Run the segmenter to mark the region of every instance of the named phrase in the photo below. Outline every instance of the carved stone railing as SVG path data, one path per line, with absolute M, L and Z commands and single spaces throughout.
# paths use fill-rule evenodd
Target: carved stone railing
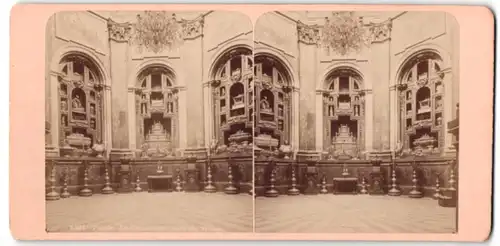
M 116 191 L 119 185 L 119 171 L 121 167 L 121 160 L 112 160 L 100 158 L 72 158 L 48 157 L 46 160 L 46 192 L 50 190 L 52 185 L 50 181 L 52 167 L 55 166 L 55 187 L 56 191 L 61 192 L 67 172 L 68 173 L 67 186 L 69 192 L 73 195 L 77 195 L 79 191 L 83 188 L 85 170 L 87 167 L 88 186 L 94 194 L 100 193 L 106 182 L 106 166 L 108 169 L 109 181 L 112 188 Z M 232 164 L 232 174 L 234 183 L 240 193 L 248 193 L 252 186 L 252 159 L 251 155 L 224 155 L 208 158 L 200 158 L 195 161 L 195 166 L 199 173 L 200 186 L 204 187 L 207 180 L 207 163 L 211 162 L 211 169 L 212 181 L 218 191 L 222 192 L 228 183 L 228 165 Z M 188 167 L 187 158 L 184 157 L 180 158 L 129 158 L 129 164 L 131 168 L 132 182 L 135 186 L 136 174 L 139 173 L 140 186 L 143 190 L 147 190 L 147 175 L 157 174 L 158 166 L 162 167 L 163 174 L 168 175 L 173 175 L 174 179 L 180 174 L 181 183 L 185 183 L 185 171 Z
M 397 185 L 402 190 L 402 195 L 406 195 L 412 189 L 413 183 L 413 168 L 412 164 L 415 164 L 419 190 L 426 196 L 433 196 L 435 192 L 436 179 L 439 179 L 441 187 L 447 186 L 451 168 L 450 164 L 451 158 L 421 158 L 417 159 L 410 158 L 406 159 L 399 159 L 394 161 L 396 172 Z M 302 161 L 279 159 L 274 159 L 274 163 L 272 169 L 270 166 L 270 159 L 255 159 L 255 192 L 257 196 L 263 195 L 270 185 L 270 175 L 271 171 L 275 172 L 274 180 L 276 181 L 274 185 L 281 195 L 286 195 L 288 190 L 291 186 L 291 167 L 295 167 L 295 175 L 298 189 L 303 192 L 306 185 L 306 181 L 305 177 L 307 169 L 307 162 Z M 321 177 L 326 176 L 326 187 L 329 193 L 332 193 L 333 183 L 333 178 L 343 177 L 344 167 L 348 170 L 349 176 L 358 178 L 358 187 L 360 187 L 362 182 L 362 177 L 365 177 L 365 183 L 370 184 L 370 174 L 373 168 L 371 160 L 351 160 L 343 161 L 326 160 L 314 162 L 318 172 L 318 190 L 321 189 Z M 384 179 L 383 189 L 386 194 L 391 187 L 391 176 L 393 163 L 389 160 L 382 160 L 381 165 L 381 172 Z

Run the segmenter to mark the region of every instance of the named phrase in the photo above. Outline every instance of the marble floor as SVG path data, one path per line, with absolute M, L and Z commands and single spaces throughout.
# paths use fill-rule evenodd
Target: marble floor
M 165 193 L 157 193 L 139 192 L 141 193 L 117 194 L 107 195 L 97 194 L 90 197 L 80 197 L 76 196 L 69 198 L 46 202 L 46 210 L 47 232 L 89 232 L 93 231 L 100 232 L 253 232 L 253 197 L 247 194 L 229 195 L 222 193 L 207 194 L 202 192 L 194 193 L 175 192 Z
M 257 197 L 255 203 L 255 227 L 256 232 L 331 233 L 455 233 L 456 208 L 446 208 L 438 206 L 437 201 L 430 198 L 413 199 L 403 196 L 397 197 L 361 195 L 339 195 L 327 194 L 325 195 L 309 195 L 289 196 L 283 195 L 275 198 Z

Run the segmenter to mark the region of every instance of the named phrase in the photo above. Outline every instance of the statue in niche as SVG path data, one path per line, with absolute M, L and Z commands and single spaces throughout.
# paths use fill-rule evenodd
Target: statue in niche
M 225 96 L 225 87 L 222 87 L 220 92 L 220 96 Z
M 269 101 L 268 100 L 266 96 L 264 96 L 262 100 L 261 98 L 261 110 L 263 111 L 272 112 Z
M 141 103 L 141 114 L 147 114 L 147 108 L 146 103 Z
M 95 107 L 94 105 L 90 105 L 90 111 L 92 115 L 95 115 L 96 114 Z
M 329 97 L 329 102 L 333 102 L 333 97 Z
M 64 101 L 61 101 L 61 106 L 62 110 L 66 111 L 67 109 L 67 105 L 66 101 L 62 100 Z
M 359 116 L 359 105 L 355 105 L 354 110 L 354 114 L 355 116 Z
M 72 99 L 72 103 L 73 109 L 79 110 L 83 111 L 83 107 L 81 102 L 80 99 L 79 95 L 74 95 L 76 96 Z
M 280 106 L 278 109 L 278 112 L 279 116 L 283 116 L 283 110 Z
M 170 93 L 168 93 L 167 97 L 170 101 L 172 98 L 172 94 Z
M 330 116 L 334 116 L 334 106 L 333 105 L 329 105 L 328 108 L 328 115 Z
M 62 115 L 61 117 L 61 121 L 63 126 L 67 126 L 67 120 L 65 115 Z
M 170 101 L 167 105 L 167 112 L 172 113 L 173 113 L 173 103 L 171 102 Z
M 91 127 L 92 129 L 96 129 L 96 123 L 94 119 L 91 119 L 91 123 L 90 121 Z

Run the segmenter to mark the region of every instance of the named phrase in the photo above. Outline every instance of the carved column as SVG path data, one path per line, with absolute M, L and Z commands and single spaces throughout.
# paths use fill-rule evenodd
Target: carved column
M 323 110 L 323 103 L 324 105 L 323 98 L 323 92 L 318 90 L 317 92 L 316 90 L 315 102 L 316 100 L 315 105 L 316 135 L 315 143 L 317 152 L 320 153 L 323 151 L 323 144 L 324 138 L 323 136 L 324 132 L 323 127 L 324 129 Z
M 364 134 L 365 140 L 365 152 L 369 153 L 373 151 L 373 113 L 374 109 L 373 100 L 373 95 L 372 91 L 367 91 L 365 92 L 364 101 L 365 119 L 364 130 L 365 136 Z
M 444 87 L 443 94 L 443 100 L 444 98 L 443 107 L 444 105 L 443 114 L 443 122 L 447 122 L 453 120 L 454 116 L 453 115 L 455 106 L 453 102 L 453 86 L 452 73 L 449 69 L 444 72 L 443 83 Z M 449 154 L 454 155 L 455 151 L 455 147 L 453 145 L 453 135 L 448 132 L 447 125 L 443 123 L 443 128 L 446 127 L 446 130 L 441 131 L 444 136 L 444 154 Z
M 53 70 L 49 75 L 50 77 L 49 81 L 50 85 L 49 93 L 50 95 L 48 102 L 46 103 L 50 105 L 50 115 L 48 115 L 48 119 L 50 127 L 49 131 L 50 137 L 49 135 L 48 145 L 46 149 L 46 154 L 53 155 L 58 155 L 58 148 L 60 145 L 60 141 L 59 137 L 60 131 L 60 117 L 59 110 L 60 108 L 58 96 L 59 86 L 57 75 Z
M 298 156 L 310 157 L 317 156 L 316 146 L 316 130 L 321 131 L 322 129 L 316 129 L 315 121 L 316 121 L 315 113 L 317 113 L 316 106 L 316 64 L 317 58 L 316 54 L 317 50 L 317 46 L 319 39 L 319 31 L 317 26 L 310 26 L 299 22 L 297 27 L 298 33 L 299 65 L 299 83 L 300 87 L 299 98 L 299 151 Z
M 187 139 L 187 145 L 184 153 L 190 153 L 197 155 L 205 156 L 205 133 L 204 110 L 203 73 L 203 31 L 204 19 L 203 17 L 190 21 L 183 21 L 182 27 L 184 42 L 181 49 L 181 55 L 183 62 L 184 81 L 189 97 L 189 102 L 185 106 L 187 113 L 187 119 L 186 124 L 182 126 L 188 128 Z
M 390 95 L 389 91 L 390 71 L 390 38 L 392 23 L 390 20 L 386 22 L 378 24 L 374 24 L 370 27 L 371 35 L 371 62 L 377 66 L 371 69 L 371 75 L 373 86 L 373 99 L 379 107 L 373 107 L 373 128 L 374 132 L 373 141 L 373 146 L 376 151 L 390 151 L 390 109 Z
M 204 126 L 204 140 L 205 146 L 204 144 L 205 149 L 210 147 L 211 139 L 212 137 L 216 138 L 213 132 L 213 125 L 212 127 L 214 113 L 212 111 L 213 106 L 212 93 L 212 87 L 210 82 L 208 82 L 203 84 L 203 102 L 204 110 L 203 108 L 204 116 L 204 122 L 203 120 Z
M 128 113 L 134 113 L 134 110 L 129 109 L 129 93 L 126 81 L 128 81 L 126 71 L 128 71 L 128 43 L 131 30 L 131 27 L 129 23 L 117 23 L 109 19 L 108 22 L 109 42 L 110 48 L 111 75 L 112 81 L 111 81 L 112 125 L 112 149 L 110 154 L 112 158 L 119 158 L 124 155 L 130 153 L 129 149 L 129 130 Z
M 389 89 L 390 99 L 389 97 L 390 103 L 390 149 L 393 150 L 397 147 L 396 146 L 398 139 L 398 129 L 399 125 L 398 122 L 399 112 L 400 110 L 398 106 L 399 92 L 396 87 L 396 85 L 392 84 Z

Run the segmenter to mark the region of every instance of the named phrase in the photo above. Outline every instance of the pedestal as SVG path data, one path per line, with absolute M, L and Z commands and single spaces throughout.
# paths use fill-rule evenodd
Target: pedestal
M 384 195 L 384 189 L 383 191 L 384 184 L 384 180 L 383 176 L 381 172 L 380 163 L 381 165 L 381 160 L 375 160 L 373 161 L 372 162 L 372 171 L 370 174 L 370 187 L 369 194 L 372 195 Z
M 306 174 L 306 185 L 304 190 L 304 194 L 309 195 L 317 195 L 318 193 L 317 180 L 318 172 L 314 162 L 309 162 L 307 167 Z
M 201 190 L 199 183 L 199 171 L 195 168 L 189 168 L 185 170 L 185 174 L 186 180 L 184 190 L 186 192 L 197 192 Z
M 133 189 L 131 181 L 131 172 L 129 171 L 120 171 L 119 174 L 120 184 L 118 189 L 118 193 L 128 193 L 132 192 Z
M 121 158 L 120 160 L 121 162 L 120 169 L 118 173 L 119 177 L 120 184 L 118 189 L 117 192 L 120 193 L 128 193 L 133 191 L 132 182 L 131 184 L 132 178 L 131 171 L 131 167 L 129 163 L 130 160 L 126 158 Z

